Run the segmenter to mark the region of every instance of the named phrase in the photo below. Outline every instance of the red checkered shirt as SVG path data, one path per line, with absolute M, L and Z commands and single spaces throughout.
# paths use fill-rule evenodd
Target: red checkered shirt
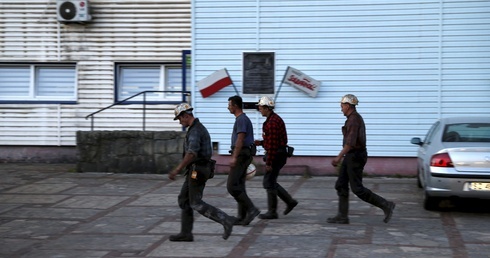
M 279 148 L 285 148 L 288 142 L 287 135 L 286 127 L 284 122 L 280 116 L 273 112 L 270 115 L 263 124 L 263 142 L 262 144 L 267 153 L 266 161 L 266 165 L 270 166 L 276 157 Z

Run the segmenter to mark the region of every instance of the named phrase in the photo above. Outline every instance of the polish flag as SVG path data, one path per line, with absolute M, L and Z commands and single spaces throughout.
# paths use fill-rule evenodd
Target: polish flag
M 207 77 L 198 82 L 197 81 L 197 86 L 199 89 L 203 97 L 204 98 L 208 97 L 217 92 L 225 87 L 230 85 L 234 83 L 232 81 L 226 69 L 227 68 L 225 68 L 215 72 Z

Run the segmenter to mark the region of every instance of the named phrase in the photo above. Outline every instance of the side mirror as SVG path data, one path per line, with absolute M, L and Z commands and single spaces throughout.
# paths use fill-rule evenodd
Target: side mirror
M 415 137 L 411 139 L 411 143 L 417 145 L 422 146 L 423 144 L 423 143 L 419 137 Z

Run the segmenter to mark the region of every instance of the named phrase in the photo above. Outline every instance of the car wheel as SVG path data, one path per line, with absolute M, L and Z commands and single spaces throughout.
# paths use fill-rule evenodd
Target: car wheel
M 417 171 L 417 184 L 418 188 L 422 188 L 422 183 L 421 179 L 422 173 L 421 174 L 420 169 L 418 166 Z
M 424 195 L 424 199 L 423 203 L 424 209 L 429 210 L 431 211 L 436 210 L 439 208 L 440 198 L 434 197 L 431 196 L 426 193 Z

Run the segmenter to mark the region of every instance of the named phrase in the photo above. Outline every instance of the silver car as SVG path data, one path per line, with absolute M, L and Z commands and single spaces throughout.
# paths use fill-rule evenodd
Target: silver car
M 417 177 L 418 185 L 425 190 L 424 209 L 433 210 L 439 208 L 439 202 L 441 198 L 453 197 L 474 198 L 490 199 L 490 117 L 452 117 L 441 119 L 434 123 L 426 135 L 423 141 L 417 137 L 411 139 L 411 143 L 420 146 L 418 150 Z

